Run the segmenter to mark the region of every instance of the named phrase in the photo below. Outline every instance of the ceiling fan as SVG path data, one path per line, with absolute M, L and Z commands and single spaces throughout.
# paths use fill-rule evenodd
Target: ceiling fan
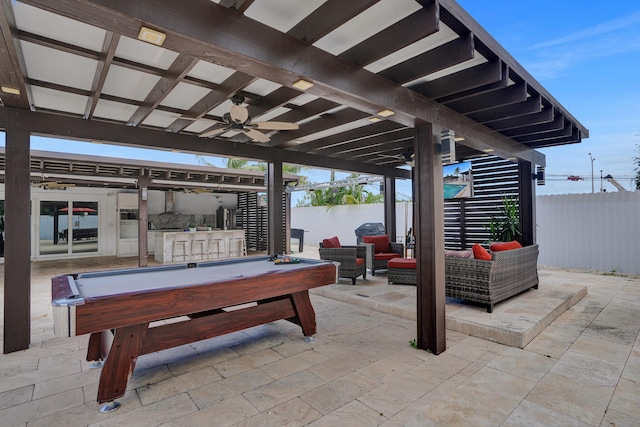
M 382 154 L 381 156 L 395 159 L 399 160 L 403 162 L 407 165 L 411 167 L 415 167 L 415 154 L 407 151 L 403 153 L 395 155 L 388 155 Z
M 211 137 L 219 135 L 229 131 L 239 131 L 244 134 L 252 141 L 264 143 L 269 142 L 270 138 L 259 130 L 294 130 L 298 129 L 298 125 L 294 123 L 269 121 L 265 122 L 252 122 L 247 109 L 243 105 L 245 98 L 239 95 L 235 95 L 231 98 L 232 106 L 229 111 L 222 116 L 224 127 L 205 132 L 199 136 L 204 137 Z

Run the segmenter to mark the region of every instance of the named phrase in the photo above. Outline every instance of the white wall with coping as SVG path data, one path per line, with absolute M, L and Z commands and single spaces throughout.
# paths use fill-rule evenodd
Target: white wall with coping
M 537 241 L 540 247 L 539 264 L 547 266 L 636 274 L 640 274 L 640 192 L 609 192 L 605 193 L 540 196 L 536 198 Z M 354 230 L 364 222 L 384 222 L 384 204 L 338 206 L 328 209 L 324 207 L 291 208 L 291 227 L 305 230 L 305 245 L 316 245 L 324 238 L 336 235 L 343 244 L 355 244 L 356 238 Z M 408 223 L 411 224 L 411 206 L 406 202 L 397 205 L 397 236 L 405 235 L 405 205 L 408 211 Z

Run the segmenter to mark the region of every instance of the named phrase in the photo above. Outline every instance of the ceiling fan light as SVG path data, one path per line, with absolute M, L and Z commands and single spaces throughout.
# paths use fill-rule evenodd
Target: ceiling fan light
M 302 91 L 306 91 L 315 85 L 311 82 L 303 79 L 299 79 L 292 84 L 293 87 Z
M 380 111 L 376 114 L 381 117 L 388 117 L 393 115 L 396 113 L 392 110 L 388 109 L 385 109 Z
M 138 36 L 138 39 L 161 47 L 163 43 L 166 38 L 166 34 L 152 29 L 147 27 L 141 26 Z

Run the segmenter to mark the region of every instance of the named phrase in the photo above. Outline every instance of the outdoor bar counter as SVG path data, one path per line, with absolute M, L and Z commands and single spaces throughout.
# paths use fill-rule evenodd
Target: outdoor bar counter
M 235 257 L 246 255 L 246 247 L 244 230 L 213 230 L 211 231 L 180 231 L 156 232 L 154 259 L 158 262 L 166 263 L 187 261 L 192 260 L 202 260 Z M 185 260 L 182 255 L 184 249 L 180 248 L 179 260 L 176 260 L 173 252 L 175 239 L 185 241 L 186 251 L 188 255 Z M 199 243 L 193 243 L 196 236 L 206 238 L 207 249 L 204 252 Z M 217 239 L 220 242 L 212 245 L 212 242 Z

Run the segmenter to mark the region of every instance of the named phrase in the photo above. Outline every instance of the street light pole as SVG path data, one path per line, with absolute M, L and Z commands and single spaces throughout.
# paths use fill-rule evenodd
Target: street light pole
M 591 157 L 591 153 L 589 153 L 591 158 L 591 177 L 592 191 L 592 195 L 594 192 L 594 162 L 595 158 Z

